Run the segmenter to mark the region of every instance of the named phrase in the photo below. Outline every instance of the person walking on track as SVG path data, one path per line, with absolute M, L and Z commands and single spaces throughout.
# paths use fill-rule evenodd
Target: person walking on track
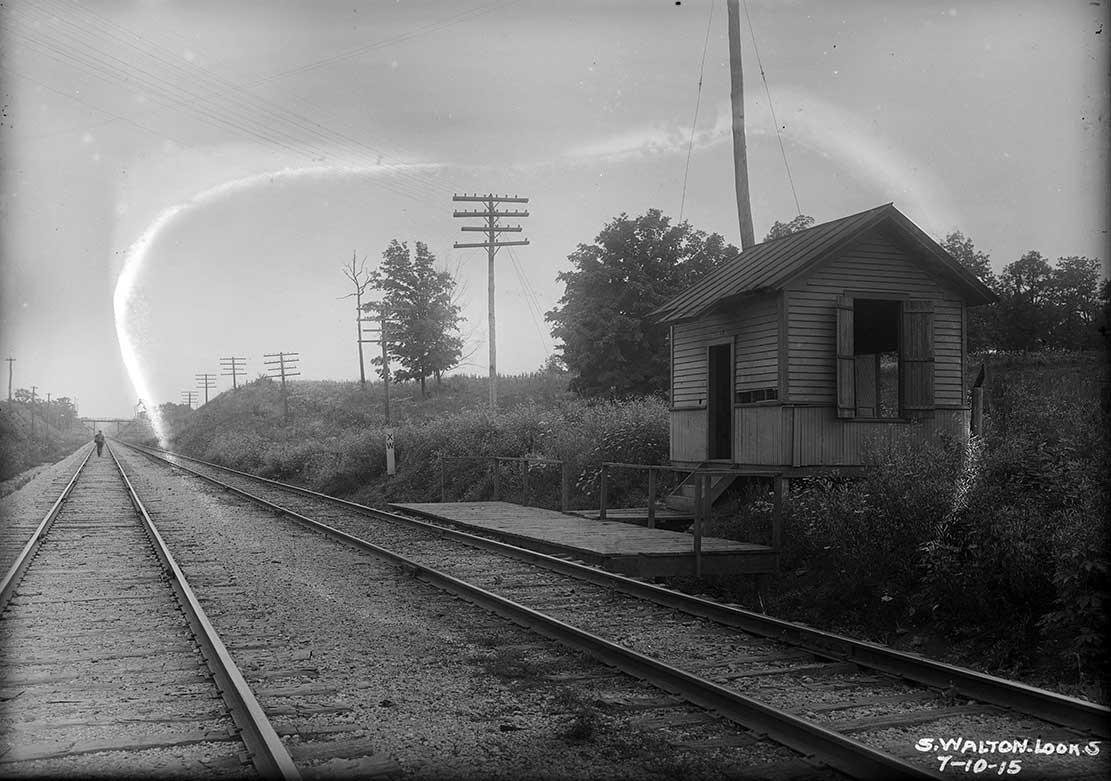
M 102 455 L 103 445 L 104 447 L 105 439 L 102 430 L 98 430 L 94 436 L 94 440 L 96 447 L 98 457 Z

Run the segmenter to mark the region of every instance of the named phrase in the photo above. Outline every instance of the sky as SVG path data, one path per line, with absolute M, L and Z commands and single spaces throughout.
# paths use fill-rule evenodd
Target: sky
M 245 357 L 247 380 L 265 373 L 265 353 L 298 352 L 300 379 L 357 381 L 356 313 L 344 265 L 376 266 L 390 241 L 423 242 L 457 279 L 467 354 L 458 372 L 488 373 L 487 252 L 452 247 L 482 235 L 459 230 L 477 221 L 452 218 L 454 193 L 527 196 L 529 216 L 515 221 L 530 244 L 500 250 L 495 260 L 497 369 L 506 375 L 537 370 L 556 348 L 544 317 L 564 293 L 556 275 L 572 268 L 568 257 L 622 213 L 637 217 L 652 208 L 740 245 L 734 185 L 725 0 L 67 0 L 31 0 L 0 4 L 0 358 L 10 357 L 13 387 L 75 399 L 83 417 L 132 417 L 140 398 L 148 408 L 203 392 L 195 376 L 216 373 L 216 393 L 231 387 L 219 358 Z M 1031 249 L 1051 259 L 1079 254 L 1108 261 L 1108 3 L 1085 0 L 914 0 L 742 0 L 741 14 L 748 166 L 756 237 L 802 212 L 822 222 L 890 202 L 936 240 L 958 229 L 990 256 L 996 272 Z

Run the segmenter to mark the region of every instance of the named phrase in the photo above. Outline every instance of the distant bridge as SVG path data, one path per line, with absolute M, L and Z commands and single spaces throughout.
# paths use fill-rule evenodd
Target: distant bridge
M 122 431 L 123 424 L 135 424 L 135 419 L 104 418 L 82 417 L 77 420 L 81 423 L 90 424 L 90 433 L 95 433 L 102 424 L 112 423 L 116 423 L 116 430 L 115 434 L 119 435 Z

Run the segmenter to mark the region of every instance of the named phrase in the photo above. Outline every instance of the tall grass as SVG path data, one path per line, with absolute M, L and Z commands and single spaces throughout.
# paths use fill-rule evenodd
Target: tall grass
M 558 375 L 535 374 L 499 381 L 499 411 L 491 412 L 484 379 L 452 377 L 423 400 L 414 387 L 394 387 L 391 402 L 392 425 L 386 426 L 380 385 L 363 389 L 353 383 L 291 383 L 290 419 L 284 420 L 279 386 L 261 379 L 233 393 L 225 393 L 197 411 L 186 429 L 173 433 L 172 446 L 192 455 L 276 479 L 291 481 L 334 495 L 368 503 L 478 500 L 500 498 L 551 507 L 560 507 L 562 482 L 565 469 L 573 508 L 597 504 L 598 478 L 602 461 L 665 462 L 667 457 L 668 405 L 660 399 L 588 402 L 565 392 L 565 380 Z M 395 444 L 396 475 L 386 475 L 386 438 L 391 433 Z M 614 482 L 612 491 L 616 501 L 633 491 L 631 478 Z M 561 465 L 496 462 L 494 458 L 525 458 L 561 461 Z

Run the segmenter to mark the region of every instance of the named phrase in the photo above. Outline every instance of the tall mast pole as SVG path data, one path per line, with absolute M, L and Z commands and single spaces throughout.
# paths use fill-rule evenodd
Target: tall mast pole
M 743 79 L 740 37 L 739 4 L 738 0 L 727 0 L 729 56 L 730 68 L 733 141 L 735 180 L 742 251 L 755 244 L 747 169 L 747 155 L 745 137 Z

